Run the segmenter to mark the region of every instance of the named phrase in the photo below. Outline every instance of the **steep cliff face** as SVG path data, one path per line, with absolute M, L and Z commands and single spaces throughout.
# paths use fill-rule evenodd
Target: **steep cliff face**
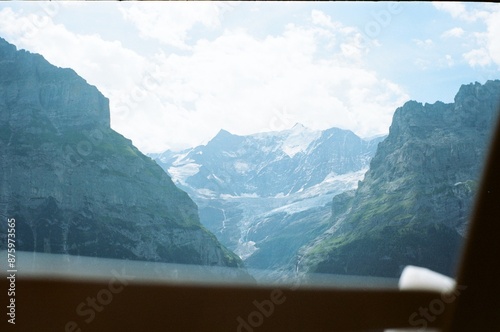
M 330 230 L 304 251 L 301 263 L 303 270 L 332 273 L 373 275 L 398 277 L 403 266 L 410 264 L 423 266 L 451 275 L 454 271 L 478 184 L 493 124 L 498 116 L 498 103 L 500 99 L 500 81 L 496 80 L 482 85 L 478 83 L 462 86 L 451 105 L 440 102 L 423 105 L 414 101 L 407 102 L 404 106 L 396 110 L 388 137 L 380 143 L 369 169 L 354 195 L 347 199 L 337 198 L 334 203 Z
M 0 212 L 4 218 L 16 218 L 17 249 L 22 250 L 168 262 L 229 266 L 240 266 L 240 259 L 221 245 L 199 222 L 197 207 L 186 193 L 177 188 L 166 173 L 153 161 L 137 150 L 130 141 L 111 129 L 108 101 L 95 87 L 89 85 L 71 69 L 63 69 L 50 65 L 42 56 L 19 50 L 0 38 L 0 153 L 1 157 L 0 178 Z M 0 238 L 6 238 L 6 223 L 1 223 Z
M 94 86 L 88 85 L 86 81 L 77 75 L 73 70 L 58 68 L 49 64 L 41 55 L 33 54 L 23 50 L 17 51 L 15 46 L 7 43 L 4 39 L 0 39 L 1 83 L 1 93 L 0 106 L 2 110 L 0 121 L 4 126 L 7 122 L 12 128 L 29 129 L 30 122 L 42 117 L 51 122 L 54 131 L 65 130 L 87 126 L 109 127 L 110 119 L 108 101 Z

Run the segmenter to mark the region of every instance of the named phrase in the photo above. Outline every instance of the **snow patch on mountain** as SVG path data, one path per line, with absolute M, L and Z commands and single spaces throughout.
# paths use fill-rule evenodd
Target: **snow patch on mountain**
M 244 242 L 240 240 L 237 247 L 234 251 L 234 253 L 244 260 L 245 259 L 251 256 L 254 252 L 258 250 L 254 241 L 248 241 Z
M 344 174 L 338 174 L 332 173 L 328 174 L 322 182 L 311 187 L 301 192 L 301 198 L 313 197 L 322 195 L 326 195 L 330 192 L 341 192 L 358 188 L 357 187 L 358 181 L 361 181 L 368 169 L 368 167 L 366 167 L 357 171 Z
M 175 165 L 174 163 L 174 166 L 168 168 L 167 172 L 171 176 L 174 183 L 179 183 L 183 185 L 186 185 L 186 179 L 198 173 L 201 166 L 201 165 L 192 162 L 188 162 L 188 163 L 181 165 Z
M 199 188 L 201 189 L 197 189 L 196 192 L 199 196 L 204 198 L 207 199 L 213 199 L 218 197 L 218 194 L 215 192 L 209 189 L 205 188 Z
M 321 135 L 321 131 L 314 131 L 307 128 L 300 124 L 296 124 L 291 130 L 286 131 L 287 137 L 283 142 L 281 146 L 282 151 L 286 153 L 291 159 L 298 153 L 305 153 L 312 142 L 316 141 Z
M 238 173 L 243 175 L 247 173 L 250 169 L 251 171 L 251 167 L 248 163 L 241 161 L 236 161 L 234 164 L 234 168 Z
M 333 196 L 339 193 L 350 190 L 356 189 L 359 181 L 362 180 L 368 168 L 364 168 L 364 169 L 354 172 L 339 175 L 332 173 L 327 176 L 323 182 L 289 196 L 278 195 L 274 198 L 283 200 L 280 207 L 271 210 L 265 215 L 270 215 L 278 213 L 294 214 L 331 203 Z

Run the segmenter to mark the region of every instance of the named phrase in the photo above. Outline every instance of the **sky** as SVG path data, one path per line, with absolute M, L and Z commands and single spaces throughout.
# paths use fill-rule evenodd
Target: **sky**
M 240 135 L 288 129 L 299 123 L 315 131 L 335 127 L 350 130 L 364 138 L 387 134 L 394 111 L 408 100 L 430 103 L 437 101 L 451 102 L 462 84 L 500 79 L 500 5 L 490 3 L 372 2 L 256 2 L 0 2 L 0 36 L 21 49 L 41 54 L 55 66 L 71 68 L 110 99 L 111 127 L 131 140 L 144 153 L 184 149 L 206 143 L 222 129 Z

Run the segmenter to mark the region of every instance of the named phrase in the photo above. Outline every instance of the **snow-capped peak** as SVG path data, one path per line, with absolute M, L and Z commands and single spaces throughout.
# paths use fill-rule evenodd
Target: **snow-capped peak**
M 291 158 L 300 152 L 305 152 L 312 142 L 318 139 L 321 135 L 321 131 L 315 131 L 308 128 L 297 122 L 291 129 L 286 131 L 287 133 L 287 137 L 283 142 L 281 147 L 282 151 L 286 153 Z

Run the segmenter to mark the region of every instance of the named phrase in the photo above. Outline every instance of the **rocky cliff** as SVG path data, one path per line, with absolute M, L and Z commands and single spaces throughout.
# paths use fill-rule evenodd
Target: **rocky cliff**
M 221 245 L 214 236 L 200 224 L 196 206 L 186 193 L 177 188 L 166 173 L 153 161 L 135 148 L 130 141 L 111 129 L 108 101 L 95 87 L 88 84 L 71 69 L 58 68 L 50 64 L 41 56 L 20 50 L 0 38 L 0 153 L 1 157 L 0 178 L 0 212 L 3 218 L 16 218 L 17 250 L 21 250 L 154 261 L 224 266 L 238 266 L 241 262 L 238 257 Z M 6 223 L 2 221 L 0 228 L 1 246 L 5 249 Z
M 364 179 L 354 193 L 341 195 L 334 199 L 330 229 L 311 245 L 303 250 L 300 265 L 303 271 L 397 277 L 404 266 L 410 264 L 422 266 L 450 275 L 454 272 L 477 188 L 493 125 L 498 115 L 498 103 L 500 99 L 500 81 L 487 81 L 484 85 L 477 83 L 462 86 L 457 94 L 453 103 L 447 104 L 440 102 L 423 105 L 412 100 L 396 110 L 388 137 L 380 143 Z

